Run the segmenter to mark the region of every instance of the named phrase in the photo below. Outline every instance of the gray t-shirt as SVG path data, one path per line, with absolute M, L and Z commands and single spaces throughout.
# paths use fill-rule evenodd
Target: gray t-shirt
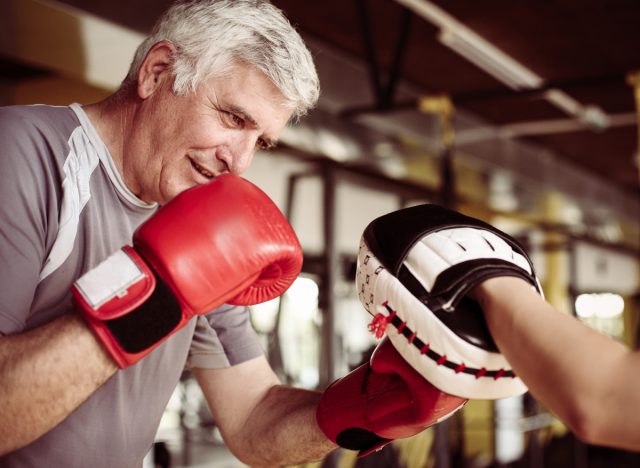
M 76 279 L 122 246 L 130 243 L 133 231 L 155 211 L 156 206 L 145 203 L 128 190 L 120 176 L 107 149 L 80 106 L 59 107 L 36 105 L 0 107 L 0 269 L 0 333 L 6 335 L 24 332 L 47 323 L 64 314 L 73 312 L 69 288 Z M 224 306 L 215 311 L 192 320 L 144 359 L 129 368 L 119 371 L 59 425 L 29 445 L 0 458 L 1 467 L 138 467 L 153 442 L 162 413 L 185 367 L 216 368 L 227 367 L 261 355 L 262 349 L 250 324 L 247 308 Z

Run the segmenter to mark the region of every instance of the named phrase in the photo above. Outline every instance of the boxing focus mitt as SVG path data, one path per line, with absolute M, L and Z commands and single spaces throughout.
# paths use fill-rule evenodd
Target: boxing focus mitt
M 479 399 L 495 399 L 522 394 L 527 390 L 493 342 L 479 305 L 467 295 L 482 280 L 498 276 L 517 276 L 527 281 L 542 295 L 532 262 L 518 243 L 508 235 L 486 223 L 436 205 L 420 205 L 387 214 L 369 224 L 363 234 L 360 246 L 356 279 L 359 297 L 366 310 L 375 317 L 369 327 L 381 337 L 386 330 L 393 345 L 410 365 L 440 390 L 461 397 Z
M 444 393 L 432 385 L 406 362 L 386 338 L 376 348 L 369 361 L 331 384 L 323 393 L 316 413 L 318 424 L 328 438 L 344 448 L 360 451 L 361 457 L 381 448 L 395 439 L 410 437 L 449 417 L 466 403 L 466 399 Z
M 194 315 L 207 313 L 224 303 L 245 305 L 263 302 L 278 296 L 286 290 L 299 274 L 302 263 L 301 249 L 295 233 L 275 204 L 258 188 L 246 180 L 231 174 L 224 174 L 205 184 L 184 191 L 160 209 L 135 231 L 132 246 L 125 246 L 78 279 L 72 286 L 71 291 L 77 308 L 120 367 L 129 366 L 148 354 L 169 336 L 186 324 Z

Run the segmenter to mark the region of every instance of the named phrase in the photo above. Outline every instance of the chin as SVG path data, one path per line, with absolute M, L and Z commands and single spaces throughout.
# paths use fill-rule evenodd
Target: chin
M 173 186 L 167 188 L 167 190 L 162 192 L 162 199 L 165 204 L 175 197 L 181 193 L 200 184 L 194 181 L 189 181 L 191 182 L 181 184 L 177 184 Z

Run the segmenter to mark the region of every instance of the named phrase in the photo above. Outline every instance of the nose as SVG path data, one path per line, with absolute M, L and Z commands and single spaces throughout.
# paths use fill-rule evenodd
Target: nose
M 230 171 L 235 174 L 239 175 L 246 171 L 250 165 L 256 152 L 256 138 L 252 135 L 246 134 L 237 139 L 234 145 Z

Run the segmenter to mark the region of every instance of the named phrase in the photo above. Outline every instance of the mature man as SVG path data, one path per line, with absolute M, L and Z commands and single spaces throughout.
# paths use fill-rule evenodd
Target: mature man
M 149 220 L 169 230 L 187 219 L 156 221 L 155 211 L 182 192 L 224 174 L 239 174 L 247 168 L 257 150 L 273 147 L 286 124 L 312 107 L 318 99 L 319 85 L 312 58 L 299 36 L 279 10 L 266 2 L 246 0 L 178 2 L 164 14 L 136 54 L 123 85 L 109 98 L 91 105 L 7 107 L 0 110 L 1 159 L 0 264 L 2 275 L 0 298 L 0 408 L 0 465 L 5 466 L 138 466 L 149 449 L 164 408 L 186 364 L 194 370 L 229 447 L 248 464 L 282 463 L 320 457 L 336 446 L 323 436 L 314 420 L 318 394 L 282 387 L 270 368 L 251 329 L 246 308 L 227 306 L 187 322 L 137 363 L 121 364 L 82 315 L 73 310 L 70 289 L 73 283 L 131 240 L 132 232 Z M 190 213 L 190 226 L 214 222 L 224 225 L 224 219 L 207 219 L 203 213 Z M 148 246 L 142 257 L 150 259 Z
M 333 384 L 324 394 L 282 386 L 266 360 L 243 306 L 280 295 L 301 269 L 301 248 L 290 226 L 264 193 L 240 176 L 258 150 L 273 147 L 286 124 L 315 105 L 319 94 L 318 77 L 310 54 L 300 37 L 280 11 L 265 0 L 201 0 L 175 3 L 161 18 L 138 50 L 122 87 L 104 101 L 85 106 L 17 106 L 0 109 L 0 197 L 0 267 L 3 273 L 0 294 L 0 408 L 0 462 L 1 466 L 138 467 L 151 446 L 164 408 L 185 366 L 193 370 L 228 447 L 240 460 L 251 465 L 282 465 L 321 458 L 340 445 L 366 454 L 398 438 L 418 433 L 459 408 L 467 400 L 442 394 L 412 369 L 391 347 L 383 346 L 365 366 Z
M 249 165 L 256 151 L 273 147 L 286 124 L 315 105 L 320 90 L 310 51 L 279 10 L 264 0 L 203 0 L 177 3 L 166 12 L 137 51 L 123 85 L 106 100 L 86 106 L 17 106 L 0 109 L 0 198 L 0 269 L 2 276 L 0 295 L 0 465 L 8 467 L 136 467 L 150 449 L 161 415 L 185 366 L 193 370 L 227 445 L 240 460 L 250 465 L 281 465 L 321 458 L 339 445 L 366 454 L 398 438 L 412 436 L 451 414 L 465 404 L 467 396 L 452 396 L 432 386 L 385 341 L 368 362 L 321 393 L 282 386 L 266 360 L 248 320 L 247 306 L 281 294 L 301 269 L 301 249 L 290 226 L 264 193 L 239 176 Z

